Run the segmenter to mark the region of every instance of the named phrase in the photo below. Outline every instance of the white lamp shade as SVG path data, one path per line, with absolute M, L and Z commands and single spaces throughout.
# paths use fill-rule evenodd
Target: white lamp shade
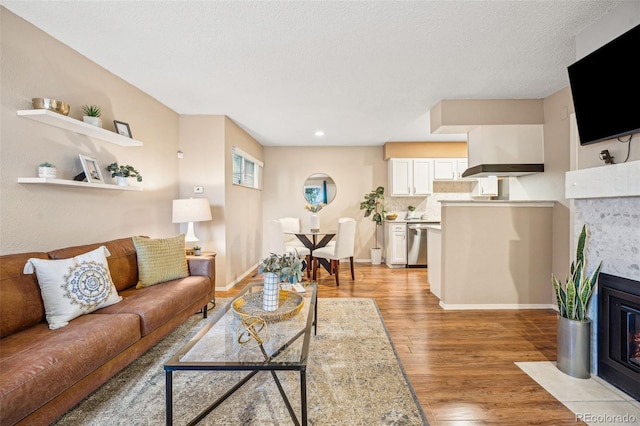
M 173 208 L 172 223 L 183 223 L 205 221 L 212 220 L 211 209 L 208 198 L 199 198 L 195 199 L 191 198 L 192 199 L 181 199 L 173 200 Z
M 185 242 L 195 242 L 200 240 L 195 235 L 193 222 L 206 221 L 212 220 L 211 209 L 208 199 L 203 198 L 195 199 L 181 199 L 173 200 L 173 206 L 172 223 L 188 223 L 187 233 L 185 237 Z

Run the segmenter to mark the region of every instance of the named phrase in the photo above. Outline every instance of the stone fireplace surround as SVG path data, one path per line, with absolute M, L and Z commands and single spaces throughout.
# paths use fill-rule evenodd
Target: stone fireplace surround
M 602 260 L 602 272 L 608 274 L 640 282 L 640 160 L 632 162 L 566 172 L 565 189 L 566 198 L 572 200 L 573 240 L 575 245 L 583 224 L 587 226 L 589 235 L 586 249 L 587 271 L 592 271 Z M 591 372 L 597 376 L 597 333 L 598 323 L 597 314 L 599 299 L 597 291 L 590 304 L 589 315 L 592 320 L 591 359 Z

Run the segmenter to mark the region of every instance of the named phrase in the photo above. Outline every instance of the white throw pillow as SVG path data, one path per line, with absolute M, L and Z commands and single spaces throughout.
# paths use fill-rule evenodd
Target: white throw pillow
M 89 252 L 69 259 L 49 260 L 32 258 L 27 261 L 23 273 L 30 274 L 36 272 L 37 278 L 45 308 L 46 318 L 50 329 L 54 330 L 66 326 L 70 320 L 82 315 L 119 302 L 123 299 L 118 294 L 111 278 L 106 257 L 110 255 L 105 245 Z

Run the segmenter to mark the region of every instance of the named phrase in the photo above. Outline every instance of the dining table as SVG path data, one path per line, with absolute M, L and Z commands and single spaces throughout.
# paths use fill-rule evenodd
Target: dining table
M 304 228 L 297 232 L 285 232 L 285 234 L 291 235 L 295 235 L 303 244 L 306 247 L 310 250 L 310 257 L 313 261 L 313 251 L 318 248 L 325 247 L 336 235 L 336 230 L 312 230 L 309 228 Z M 330 268 L 330 262 L 324 258 L 320 258 L 316 260 L 324 267 L 324 269 L 331 273 Z M 307 266 L 311 268 L 311 265 Z

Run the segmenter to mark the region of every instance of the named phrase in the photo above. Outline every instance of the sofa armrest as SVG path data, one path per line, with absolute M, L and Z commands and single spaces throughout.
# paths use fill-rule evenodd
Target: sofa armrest
M 215 301 L 215 253 L 207 253 L 200 256 L 187 256 L 189 270 L 190 276 L 205 276 L 209 277 L 211 286 L 210 291 L 210 300 Z

